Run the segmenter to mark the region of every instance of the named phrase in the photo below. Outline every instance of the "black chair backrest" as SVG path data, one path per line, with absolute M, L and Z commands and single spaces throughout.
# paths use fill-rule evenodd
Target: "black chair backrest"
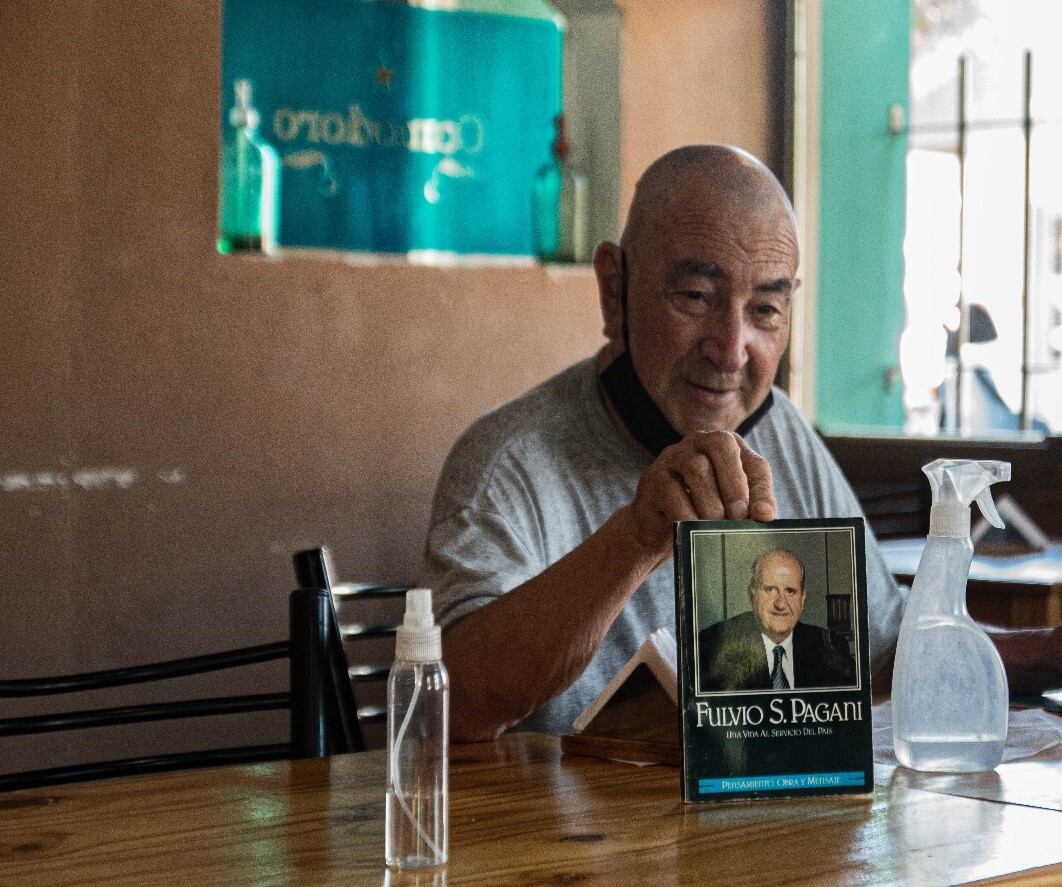
M 298 589 L 289 597 L 289 640 L 217 653 L 117 669 L 51 677 L 0 681 L 0 698 L 26 698 L 92 691 L 104 688 L 163 681 L 185 676 L 241 668 L 272 660 L 289 659 L 290 684 L 286 691 L 64 711 L 40 715 L 0 718 L 0 737 L 187 718 L 286 709 L 290 712 L 290 742 L 141 756 L 0 775 L 0 791 L 28 788 L 108 777 L 197 767 L 327 755 L 365 749 L 354 708 L 331 594 L 323 590 Z
M 295 757 L 322 757 L 337 753 L 363 751 L 365 747 L 352 688 L 347 673 L 347 664 L 331 592 L 325 589 L 298 589 L 292 593 L 291 625 L 293 648 L 291 664 L 292 706 L 292 742 Z
M 329 550 L 323 547 L 297 551 L 292 557 L 297 584 L 302 588 L 327 590 L 333 602 L 333 613 L 336 613 L 335 604 L 374 599 L 394 599 L 402 597 L 414 586 L 406 584 L 386 584 L 337 581 Z M 337 622 L 346 655 L 348 681 L 353 695 L 356 685 L 386 679 L 391 663 L 377 659 L 368 662 L 362 661 L 355 642 L 393 637 L 398 625 L 395 621 L 375 622 L 345 621 L 337 616 Z M 374 705 L 356 705 L 358 724 L 380 723 L 386 719 L 386 708 Z

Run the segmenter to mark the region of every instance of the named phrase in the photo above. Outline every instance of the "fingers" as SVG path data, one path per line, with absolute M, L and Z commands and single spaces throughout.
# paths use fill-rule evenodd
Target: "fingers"
M 696 516 L 703 519 L 744 519 L 748 517 L 762 521 L 773 520 L 778 510 L 773 492 L 773 481 L 769 464 L 751 449 L 738 435 L 728 432 L 698 432 L 688 436 L 664 454 L 683 487 Z
M 773 479 L 770 466 L 766 459 L 753 451 L 742 440 L 741 459 L 749 490 L 749 515 L 753 520 L 770 521 L 777 517 L 777 504 L 773 491 Z
M 657 512 L 669 526 L 676 521 L 697 519 L 697 513 L 681 483 L 681 478 L 676 474 L 672 474 L 671 483 L 664 484 L 657 492 Z
M 674 521 L 691 520 L 698 516 L 687 494 L 682 477 L 658 458 L 645 472 L 640 480 L 632 507 L 632 511 L 638 544 L 648 551 L 657 551 L 661 559 L 670 554 Z
M 721 520 L 727 516 L 727 503 L 735 501 L 731 496 L 721 493 L 715 469 L 710 457 L 698 451 L 694 451 L 688 458 L 679 477 L 687 493 L 696 516 L 705 519 Z
M 749 487 L 742 460 L 742 450 L 749 448 L 738 435 L 724 432 L 706 434 L 704 442 L 695 438 L 695 444 L 707 446 L 715 471 L 718 494 L 725 508 L 725 517 L 732 519 L 743 519 L 749 516 Z
M 695 432 L 662 452 L 643 474 L 632 506 L 640 544 L 648 548 L 666 549 L 669 545 L 674 521 L 698 519 L 713 520 L 750 518 L 761 521 L 773 520 L 777 512 L 770 466 L 735 433 L 721 432 Z

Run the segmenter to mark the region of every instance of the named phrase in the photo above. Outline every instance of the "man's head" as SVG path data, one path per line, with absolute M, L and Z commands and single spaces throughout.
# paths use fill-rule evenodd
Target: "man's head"
M 803 564 L 791 552 L 779 549 L 760 554 L 753 563 L 752 574 L 748 590 L 750 604 L 762 631 L 776 644 L 781 643 L 792 632 L 802 613 L 806 599 Z
M 675 149 L 654 162 L 639 179 L 620 245 L 602 242 L 594 258 L 607 339 L 615 355 L 627 347 L 640 381 L 674 429 L 684 435 L 696 430 L 735 430 L 766 398 L 789 337 L 791 299 L 799 257 L 794 216 L 790 203 L 779 183 L 762 163 L 738 148 L 709 145 Z

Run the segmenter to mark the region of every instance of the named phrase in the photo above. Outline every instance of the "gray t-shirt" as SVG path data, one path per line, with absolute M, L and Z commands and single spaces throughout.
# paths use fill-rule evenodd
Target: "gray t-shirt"
M 613 513 L 633 500 L 639 479 L 652 458 L 614 427 L 597 393 L 594 363 L 590 358 L 571 367 L 517 399 L 482 416 L 458 440 L 445 462 L 434 499 L 422 583 L 434 590 L 436 612 L 444 627 L 537 575 L 593 534 Z M 745 438 L 751 448 L 770 462 L 780 518 L 846 517 L 862 515 L 857 499 L 820 439 L 780 389 L 774 389 L 774 404 Z M 675 630 L 673 562 L 667 561 L 634 593 L 582 675 L 572 685 L 521 722 L 519 728 L 557 733 L 569 731 L 574 720 L 654 630 L 665 625 Z M 904 602 L 885 566 L 869 529 L 866 545 L 872 667 L 895 643 Z M 502 647 L 506 638 L 490 638 L 483 642 Z

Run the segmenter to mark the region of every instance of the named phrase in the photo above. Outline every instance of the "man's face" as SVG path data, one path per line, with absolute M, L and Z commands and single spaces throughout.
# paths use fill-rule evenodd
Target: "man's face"
M 747 212 L 724 206 L 693 186 L 682 190 L 683 203 L 666 208 L 630 249 L 627 317 L 632 360 L 642 384 L 675 429 L 684 435 L 697 430 L 735 430 L 766 398 L 789 338 L 791 300 L 798 260 L 796 239 L 788 213 L 780 206 L 771 211 Z
M 787 555 L 775 554 L 766 557 L 761 566 L 759 579 L 749 591 L 750 604 L 763 633 L 775 643 L 781 643 L 792 632 L 802 613 L 806 598 L 806 593 L 802 585 L 800 565 Z

